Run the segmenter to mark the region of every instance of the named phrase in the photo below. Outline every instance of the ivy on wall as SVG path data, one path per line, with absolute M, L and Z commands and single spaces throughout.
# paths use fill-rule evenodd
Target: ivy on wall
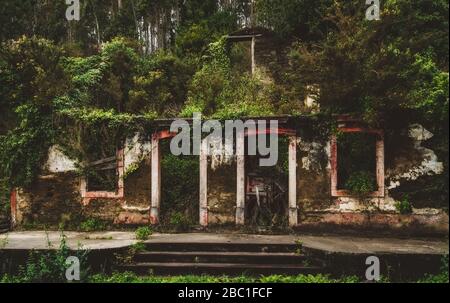
M 6 193 L 12 186 L 29 186 L 40 172 L 50 146 L 58 143 L 69 156 L 83 163 L 105 155 L 125 137 L 137 131 L 149 133 L 156 117 L 191 116 L 193 112 L 202 112 L 205 117 L 222 119 L 239 117 L 284 114 L 298 115 L 308 113 L 302 104 L 308 87 L 319 87 L 318 101 L 321 110 L 315 128 L 326 136 L 333 128 L 332 116 L 337 113 L 352 113 L 364 119 L 368 124 L 385 130 L 387 148 L 410 122 L 419 123 L 436 135 L 429 143 L 444 162 L 446 173 L 435 182 L 434 192 L 448 193 L 448 0 L 388 0 L 383 3 L 380 21 L 372 22 L 364 19 L 365 2 L 354 1 L 306 0 L 254 1 L 254 20 L 250 20 L 251 3 L 247 1 L 194 0 L 182 1 L 130 1 L 118 8 L 117 1 L 86 1 L 82 8 L 82 19 L 79 23 L 70 25 L 62 17 L 65 5 L 46 1 L 21 1 L 5 0 L 7 5 L 0 6 L 0 115 L 0 179 Z M 277 72 L 277 78 L 269 83 L 259 74 L 254 75 L 232 66 L 239 54 L 224 36 L 250 24 L 271 29 L 277 38 L 287 45 L 283 68 Z

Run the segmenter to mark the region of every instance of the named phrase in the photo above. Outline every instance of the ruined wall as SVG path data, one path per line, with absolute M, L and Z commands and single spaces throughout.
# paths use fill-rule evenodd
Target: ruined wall
M 301 131 L 297 141 L 297 185 L 298 229 L 329 230 L 349 229 L 357 232 L 361 230 L 398 231 L 440 233 L 448 234 L 449 223 L 448 216 L 448 204 L 443 201 L 420 186 L 421 182 L 428 185 L 433 184 L 432 179 L 445 173 L 444 165 L 426 142 L 434 136 L 417 123 L 404 131 L 404 135 L 394 138 L 385 138 L 385 197 L 367 198 L 351 196 L 331 197 L 331 150 L 329 140 L 321 137 L 313 131 Z M 151 147 L 149 142 L 140 142 L 137 137 L 128 139 L 125 148 L 124 199 L 90 199 L 89 204 L 83 205 L 80 190 L 80 179 L 76 170 L 76 163 L 69 159 L 56 147 L 52 147 L 49 152 L 49 159 L 44 167 L 44 173 L 31 187 L 17 190 L 16 208 L 14 219 L 18 226 L 30 226 L 42 224 L 57 226 L 61 224 L 77 226 L 79 222 L 88 218 L 95 218 L 119 225 L 150 224 L 149 213 L 151 202 Z M 236 165 L 235 160 L 219 161 L 214 157 L 209 157 L 208 170 L 208 221 L 209 225 L 234 224 L 236 207 Z M 407 193 L 413 212 L 401 214 L 397 206 Z
M 208 224 L 224 224 L 229 223 L 234 224 L 235 220 L 236 204 L 236 163 L 234 162 L 224 164 L 217 167 L 208 164 Z
M 149 224 L 150 220 L 149 214 L 151 202 L 151 157 L 147 156 L 145 159 L 141 160 L 137 169 L 130 174 L 125 173 L 125 180 L 124 184 L 125 194 L 125 198 L 122 202 L 120 212 L 114 220 L 114 223 L 119 224 Z
M 84 218 L 94 218 L 115 224 L 126 225 L 133 225 L 150 224 L 150 219 L 149 214 L 151 202 L 151 157 L 146 157 L 138 162 L 132 162 L 137 166 L 134 166 L 132 171 L 125 171 L 124 182 L 124 199 L 93 199 L 86 205 L 82 209 Z
M 256 38 L 255 45 L 255 61 L 259 74 L 267 76 L 262 78 L 263 82 L 268 83 L 272 82 L 281 78 L 283 74 L 283 71 L 287 70 L 289 66 L 288 55 L 288 47 L 289 43 L 276 38 L 274 34 L 269 31 L 263 33 L 261 37 Z
M 329 143 L 318 138 L 310 137 L 299 137 L 297 141 L 297 205 L 299 209 L 299 221 L 310 211 L 324 209 L 328 208 L 331 204 L 330 193 L 330 178 L 329 155 Z
M 16 192 L 17 205 L 13 220 L 15 224 L 27 227 L 42 227 L 43 225 L 59 227 L 59 225 L 68 226 L 73 222 L 80 221 L 82 212 L 81 205 L 81 197 L 79 191 L 79 179 L 76 173 L 72 172 L 60 172 L 62 173 L 50 174 L 45 176 L 41 176 L 27 188 L 19 189 Z
M 124 198 L 117 199 L 95 198 L 89 199 L 88 203 L 84 204 L 81 194 L 80 174 L 77 170 L 77 165 L 75 161 L 68 158 L 56 145 L 50 148 L 47 162 L 43 165 L 43 173 L 30 187 L 17 189 L 15 194 L 16 206 L 13 211 L 13 221 L 16 226 L 28 228 L 40 228 L 44 225 L 49 228 L 63 227 L 69 229 L 77 229 L 82 221 L 89 219 L 95 219 L 112 224 L 148 224 L 151 194 L 151 159 L 150 155 L 151 147 L 150 142 L 141 142 L 138 135 L 126 140 L 124 150 Z
M 448 233 L 449 224 L 448 215 L 448 204 L 434 200 L 435 196 L 425 191 L 424 187 L 419 186 L 420 182 L 430 182 L 432 178 L 444 172 L 443 164 L 431 149 L 424 147 L 425 141 L 431 138 L 432 134 L 417 123 L 404 130 L 404 135 L 385 141 L 385 197 L 364 198 L 352 196 L 340 197 L 331 197 L 330 186 L 331 173 L 330 152 L 330 144 L 313 135 L 298 139 L 297 160 L 297 203 L 299 211 L 299 227 L 306 229 L 322 229 L 327 230 L 339 228 L 346 228 L 355 230 L 366 229 L 385 231 L 391 230 L 415 232 L 420 231 L 432 233 Z M 408 214 L 400 214 L 397 203 L 406 196 L 412 208 L 412 212 Z

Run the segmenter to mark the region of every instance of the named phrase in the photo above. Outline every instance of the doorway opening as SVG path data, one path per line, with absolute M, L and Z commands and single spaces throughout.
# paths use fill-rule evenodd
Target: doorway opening
M 287 137 L 279 137 L 278 146 L 278 161 L 275 166 L 265 167 L 259 165 L 260 155 L 248 155 L 246 149 L 245 164 L 246 180 L 245 225 L 261 229 L 273 230 L 284 229 L 288 227 L 288 178 L 289 174 L 288 167 L 288 149 L 289 143 Z M 247 149 L 247 139 L 245 145 Z M 269 138 L 265 141 L 269 143 Z
M 199 157 L 195 156 L 173 155 L 170 150 L 170 139 L 165 139 L 160 141 L 161 155 L 161 195 L 160 218 L 160 224 L 162 228 L 174 229 L 178 231 L 184 231 L 188 230 L 193 226 L 199 224 Z

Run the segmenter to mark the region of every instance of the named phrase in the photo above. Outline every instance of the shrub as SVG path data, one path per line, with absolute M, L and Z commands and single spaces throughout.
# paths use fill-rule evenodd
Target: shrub
M 412 212 L 412 206 L 409 201 L 409 197 L 408 196 L 404 196 L 402 200 L 396 203 L 396 208 L 400 213 L 401 214 L 411 214 Z
M 161 168 L 163 176 L 162 181 L 162 199 L 164 202 L 161 206 L 161 225 L 165 226 L 170 225 L 171 215 L 178 212 L 183 214 L 191 223 L 198 219 L 198 206 L 192 202 L 199 198 L 199 161 L 198 157 L 186 156 L 175 156 L 169 152 L 169 144 L 163 143 L 162 150 L 167 152 L 162 159 L 161 164 Z
M 80 230 L 85 232 L 98 231 L 105 230 L 106 228 L 106 226 L 105 222 L 103 222 L 95 218 L 90 218 L 80 223 Z
M 68 282 L 65 275 L 69 266 L 66 262 L 67 258 L 71 256 L 77 257 L 80 261 L 80 265 L 84 265 L 87 259 L 88 251 L 79 249 L 75 251 L 71 251 L 67 245 L 65 235 L 62 233 L 60 244 L 58 250 L 52 250 L 45 252 L 32 251 L 29 255 L 26 265 L 20 267 L 18 275 L 14 276 L 5 275 L 0 280 L 1 282 L 16 283 L 59 283 Z M 82 266 L 80 268 L 80 282 L 86 281 L 89 273 L 89 268 Z
M 111 276 L 99 275 L 95 275 L 90 278 L 90 282 L 97 283 L 177 283 L 357 283 L 361 281 L 358 278 L 353 276 L 345 277 L 338 279 L 333 279 L 326 275 L 300 275 L 294 276 L 276 275 L 256 277 L 251 277 L 243 275 L 238 277 L 222 276 L 209 276 L 205 275 L 199 276 L 194 275 L 174 276 L 165 277 L 157 276 L 153 276 L 139 277 L 134 274 L 129 272 L 123 273 L 115 273 Z
M 360 171 L 354 173 L 350 175 L 346 183 L 345 182 L 345 187 L 351 192 L 356 195 L 363 196 L 367 194 L 376 190 L 376 182 L 374 176 L 370 173 L 366 171 Z
M 173 212 L 170 218 L 170 225 L 174 226 L 177 231 L 184 231 L 188 230 L 191 224 L 190 220 L 182 213 L 180 212 L 175 212 L 174 214 Z
M 422 279 L 417 282 L 422 283 L 449 283 L 449 267 L 448 265 L 449 257 L 450 256 L 446 255 L 442 258 L 441 272 L 439 274 L 435 275 L 427 275 Z
M 151 228 L 147 226 L 143 226 L 136 229 L 135 234 L 137 240 L 139 240 L 143 241 L 147 240 L 152 233 L 152 229 Z
M 142 242 L 137 242 L 129 247 L 125 252 L 116 253 L 114 254 L 115 258 L 115 263 L 119 265 L 120 264 L 130 264 L 133 262 L 135 255 L 139 252 L 145 251 L 146 247 L 144 243 Z

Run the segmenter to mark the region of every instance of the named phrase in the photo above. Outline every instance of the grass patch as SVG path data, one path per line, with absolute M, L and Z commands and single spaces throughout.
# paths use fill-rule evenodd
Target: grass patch
M 80 223 L 80 230 L 84 232 L 101 231 L 106 230 L 107 228 L 107 224 L 104 222 L 100 220 L 94 218 L 90 218 Z
M 165 277 L 161 276 L 153 276 L 139 277 L 132 273 L 127 272 L 125 273 L 115 273 L 110 276 L 102 275 L 94 275 L 90 277 L 89 282 L 94 283 L 355 283 L 360 282 L 357 277 L 347 277 L 340 279 L 333 279 L 326 275 L 302 275 L 292 276 L 276 275 L 256 277 L 242 276 L 235 277 L 223 276 L 194 275 L 174 276 Z
M 90 251 L 81 249 L 81 247 L 75 251 L 72 250 L 67 246 L 65 234 L 61 233 L 61 241 L 58 249 L 44 252 L 36 251 L 31 251 L 28 257 L 27 263 L 23 266 L 20 266 L 18 274 L 14 275 L 10 275 L 6 274 L 0 277 L 0 283 L 61 283 L 68 282 L 66 276 L 66 270 L 71 266 L 67 262 L 68 258 L 74 256 L 78 258 L 80 264 L 84 264 Z M 80 268 L 80 282 L 84 282 L 88 281 L 89 273 L 89 268 Z M 52 246 L 50 242 L 47 238 L 48 245 L 49 249 Z
M 135 234 L 136 239 L 142 241 L 148 240 L 149 236 L 152 234 L 152 230 L 151 228 L 147 226 L 143 226 L 136 229 Z

